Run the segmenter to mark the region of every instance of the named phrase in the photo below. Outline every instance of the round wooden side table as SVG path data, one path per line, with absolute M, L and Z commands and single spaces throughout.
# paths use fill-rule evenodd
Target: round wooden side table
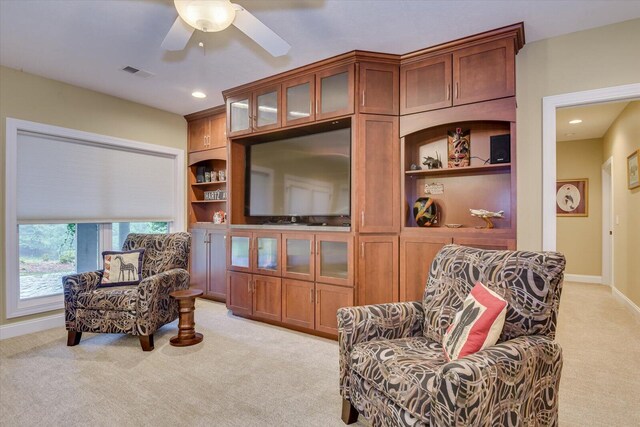
M 179 331 L 177 336 L 170 338 L 170 344 L 174 346 L 190 346 L 199 343 L 203 340 L 203 335 L 195 332 L 195 323 L 194 319 L 195 303 L 195 298 L 203 294 L 203 290 L 189 288 L 189 289 L 171 292 L 170 296 L 177 300 L 179 304 L 179 320 L 178 327 Z

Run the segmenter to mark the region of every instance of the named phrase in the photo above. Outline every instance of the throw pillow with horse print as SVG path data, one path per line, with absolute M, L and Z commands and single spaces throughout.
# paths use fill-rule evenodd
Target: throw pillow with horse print
M 107 251 L 103 252 L 103 261 L 104 269 L 100 285 L 104 287 L 114 286 L 133 285 L 138 284 L 141 280 L 142 263 L 144 254 L 144 249 L 139 249 L 125 252 L 119 251 Z

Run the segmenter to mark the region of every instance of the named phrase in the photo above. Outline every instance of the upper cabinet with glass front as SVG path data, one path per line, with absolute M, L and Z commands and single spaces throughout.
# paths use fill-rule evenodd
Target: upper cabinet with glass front
M 281 79 L 276 78 L 231 90 L 225 94 L 227 107 L 228 133 L 231 138 L 253 133 L 266 131 L 354 114 L 355 110 L 356 64 L 355 59 L 354 62 L 332 67 L 327 67 L 314 71 L 306 67 L 297 74 L 289 74 Z
M 251 94 L 248 93 L 228 98 L 226 101 L 227 105 L 227 121 L 228 135 L 231 137 L 247 134 L 252 132 L 252 113 L 251 109 L 252 105 L 252 99 Z
M 321 71 L 316 74 L 316 120 L 320 120 L 354 113 L 354 76 L 355 64 L 350 64 Z
M 280 102 L 280 85 L 259 89 L 253 93 L 253 110 L 251 116 L 253 131 L 263 131 L 281 127 Z

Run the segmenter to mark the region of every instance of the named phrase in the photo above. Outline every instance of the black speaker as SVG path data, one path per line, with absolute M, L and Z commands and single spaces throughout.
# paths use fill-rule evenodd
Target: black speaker
M 496 135 L 490 137 L 490 164 L 509 163 L 510 161 L 510 134 L 505 134 L 503 135 Z

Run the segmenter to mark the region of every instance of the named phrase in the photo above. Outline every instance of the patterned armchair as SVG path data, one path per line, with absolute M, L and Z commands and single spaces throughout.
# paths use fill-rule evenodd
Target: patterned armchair
M 68 347 L 79 344 L 82 332 L 103 333 L 124 333 L 138 336 L 143 350 L 150 351 L 154 349 L 153 333 L 163 325 L 178 318 L 178 302 L 169 297 L 169 293 L 175 290 L 187 289 L 189 285 L 189 274 L 187 270 L 190 250 L 190 234 L 184 232 L 168 234 L 129 234 L 123 245 L 123 251 L 145 248 L 142 267 L 142 281 L 136 286 L 98 287 L 102 276 L 102 270 L 71 275 L 63 278 L 65 309 L 65 321 L 68 332 Z
M 375 426 L 470 426 L 513 425 L 542 426 L 557 425 L 558 389 L 562 365 L 561 347 L 554 342 L 557 314 L 565 264 L 564 255 L 552 252 L 498 251 L 476 249 L 448 244 L 438 254 L 432 263 L 423 301 L 341 308 L 338 312 L 340 363 L 340 389 L 343 399 L 342 419 L 347 425 L 355 422 L 360 413 Z M 474 285 L 478 280 L 509 301 L 505 323 L 499 343 L 473 354 L 448 363 L 441 346 L 442 337 Z

